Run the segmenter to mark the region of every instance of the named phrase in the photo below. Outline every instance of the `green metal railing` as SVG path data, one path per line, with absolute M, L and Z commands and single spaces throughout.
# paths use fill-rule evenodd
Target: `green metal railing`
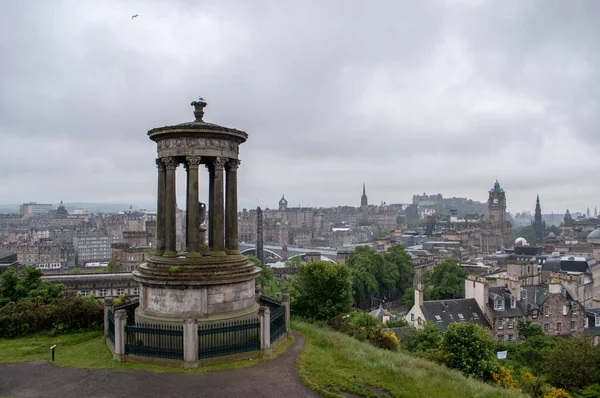
M 127 317 L 127 325 L 131 325 L 135 324 L 135 311 L 139 305 L 139 301 L 136 301 L 117 307 L 114 308 L 114 311 L 121 310 L 121 309 L 126 311 Z
M 266 296 L 260 296 L 259 303 L 262 306 L 267 306 L 272 311 L 282 306 L 281 302 L 273 298 Z
M 125 354 L 130 355 L 134 355 L 183 360 L 183 325 L 177 325 L 129 324 L 125 326 L 126 341 L 125 348 Z
M 252 351 L 256 351 L 260 349 L 260 342 L 259 338 L 260 330 L 260 320 L 249 320 L 235 321 L 209 325 L 199 325 L 198 332 L 198 358 L 202 359 L 228 355 Z
M 115 338 L 115 328 L 114 315 L 113 311 L 109 309 L 108 312 L 108 337 L 113 344 L 114 344 Z
M 283 305 L 271 311 L 270 316 L 270 342 L 273 343 L 285 332 L 285 308 Z

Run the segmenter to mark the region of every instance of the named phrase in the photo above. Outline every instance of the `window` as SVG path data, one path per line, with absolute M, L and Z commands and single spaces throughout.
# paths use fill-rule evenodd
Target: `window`
M 511 296 L 510 299 L 510 304 L 511 308 L 515 308 L 516 306 L 516 298 L 513 296 Z
M 511 317 L 508 321 L 508 328 L 511 329 L 513 328 L 514 324 L 514 322 L 512 318 Z
M 504 335 L 498 335 L 498 341 L 502 343 L 503 341 L 504 343 Z
M 538 312 L 537 310 L 533 310 L 532 313 L 532 318 L 535 319 L 538 317 Z
M 80 295 L 84 297 L 86 297 L 90 296 L 90 291 L 88 290 L 81 290 Z
M 450 319 L 450 320 L 454 320 L 454 318 L 452 314 L 448 314 Z
M 460 321 L 463 321 L 464 319 L 464 317 L 462 313 L 459 313 L 457 314 Z
M 504 309 L 504 301 L 502 297 L 494 299 L 494 310 L 496 310 L 500 311 Z
M 547 323 L 545 323 L 543 327 L 544 332 L 547 333 L 549 332 L 549 324 Z
M 118 296 L 126 294 L 125 293 L 125 289 L 121 288 L 118 288 L 117 290 L 117 294 Z
M 526 300 L 527 298 L 527 290 L 525 289 L 521 289 L 521 299 Z
M 544 308 L 544 316 L 547 317 L 550 315 L 549 308 L 550 307 L 546 306 Z
M 133 288 L 132 295 L 137 296 L 139 295 L 139 288 L 135 287 L 137 288 Z M 412 316 L 414 321 L 414 314 Z
M 497 322 L 498 328 L 500 330 L 502 330 L 504 325 L 503 324 L 503 318 L 498 318 L 497 320 L 498 324 Z
M 571 331 L 574 331 L 576 326 L 576 322 L 575 321 L 571 321 L 570 323 L 570 327 Z
M 577 302 L 572 302 L 571 305 L 571 310 L 573 315 L 576 315 L 578 312 L 578 307 L 579 307 Z
M 479 319 L 479 317 L 477 313 L 475 312 L 472 313 L 473 319 Z
M 508 342 L 512 342 L 511 343 L 514 341 L 513 338 L 513 334 L 509 334 L 508 337 Z
M 563 305 L 563 316 L 564 316 L 568 315 L 569 307 L 567 305 Z
M 415 317 L 414 313 L 411 313 L 411 321 L 414 322 L 415 318 Z
M 436 322 L 442 322 L 442 319 L 440 315 L 435 315 Z
M 99 289 L 99 297 L 105 297 L 107 294 L 107 289 Z
M 557 322 L 556 327 L 556 331 L 557 333 L 561 331 L 561 322 Z
M 600 326 L 600 314 L 595 314 L 595 326 Z
M 584 319 L 584 320 L 583 324 L 584 328 L 588 328 L 589 326 L 589 318 L 588 320 L 587 315 Z

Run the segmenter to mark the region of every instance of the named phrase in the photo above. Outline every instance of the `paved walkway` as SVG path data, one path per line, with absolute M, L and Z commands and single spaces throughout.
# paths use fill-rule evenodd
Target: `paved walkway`
M 257 397 L 283 397 L 290 398 L 319 396 L 303 385 L 296 371 L 296 360 L 304 345 L 304 337 L 295 333 L 296 341 L 286 352 L 272 360 L 265 361 L 253 367 L 200 374 L 156 373 L 141 371 L 119 371 L 111 370 L 62 368 L 43 361 L 15 364 L 0 364 L 0 396 L 20 398 L 31 397 L 59 397 L 63 398 L 100 397 L 234 397 L 252 398 Z

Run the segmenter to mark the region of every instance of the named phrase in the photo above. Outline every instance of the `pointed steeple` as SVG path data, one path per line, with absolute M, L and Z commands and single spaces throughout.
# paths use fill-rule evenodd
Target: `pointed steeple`
M 365 207 L 368 206 L 368 201 L 366 193 L 366 186 L 364 182 L 363 184 L 363 192 L 361 198 L 361 207 Z
M 544 236 L 544 224 L 542 220 L 542 216 L 540 203 L 539 194 L 538 193 L 536 200 L 536 205 L 535 210 L 534 221 L 533 226 L 536 238 L 536 244 L 540 246 L 543 242 Z

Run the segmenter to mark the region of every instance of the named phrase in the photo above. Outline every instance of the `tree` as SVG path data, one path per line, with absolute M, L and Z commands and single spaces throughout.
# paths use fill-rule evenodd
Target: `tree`
M 441 331 L 437 325 L 430 322 L 426 322 L 422 330 L 417 330 L 415 334 L 411 336 L 405 341 L 403 341 L 403 346 L 409 351 L 416 353 L 423 354 L 429 351 L 439 348 L 442 340 L 442 335 Z
M 261 272 L 257 278 L 256 283 L 264 290 L 265 288 L 274 278 L 273 270 L 267 265 L 262 264 L 262 263 L 258 257 L 250 255 L 247 255 L 248 260 L 256 266 L 262 268 Z
M 319 320 L 326 320 L 341 314 L 346 314 L 351 310 L 353 302 L 352 295 L 352 282 L 349 267 L 344 264 L 334 264 L 320 261 L 308 263 L 302 266 L 291 287 L 291 306 L 294 314 L 310 319 Z
M 414 269 L 414 264 L 412 259 L 404 249 L 403 245 L 394 245 L 389 248 L 388 252 L 384 255 L 384 260 L 393 264 L 398 269 L 398 276 L 395 287 L 403 292 L 408 288 L 413 286 L 413 280 L 415 272 Z
M 353 293 L 356 300 L 361 301 L 367 300 L 377 293 L 382 292 L 395 290 L 399 276 L 398 266 L 393 261 L 386 261 L 382 255 L 369 246 L 358 246 L 350 255 L 348 261 L 352 271 L 353 283 Z
M 597 383 L 600 379 L 600 348 L 593 345 L 592 339 L 586 336 L 575 338 L 571 338 L 560 342 L 557 346 L 550 350 L 546 358 L 544 369 L 552 385 L 570 390 L 579 390 L 590 384 Z
M 542 328 L 538 325 L 533 323 L 529 320 L 525 321 L 523 320 L 519 320 L 517 326 L 519 338 L 525 341 L 529 339 L 533 338 L 537 336 L 543 336 L 544 334 Z
M 114 273 L 119 272 L 119 268 L 116 260 L 113 256 L 109 262 L 106 269 L 106 272 L 110 273 Z
M 483 379 L 488 379 L 490 378 L 496 364 L 495 359 L 495 341 L 488 330 L 480 326 L 470 322 L 458 322 L 450 325 L 442 338 L 441 347 L 442 353 L 447 357 L 446 366 L 457 369 L 467 376 L 472 376 Z
M 300 255 L 296 255 L 291 257 L 284 261 L 284 265 L 287 267 L 298 268 L 305 264 L 305 263 Z
M 10 302 L 17 302 L 23 298 L 32 299 L 39 297 L 43 302 L 48 303 L 62 292 L 64 286 L 59 284 L 53 284 L 42 280 L 43 272 L 34 266 L 27 266 L 23 271 L 17 271 L 14 267 L 9 267 L 0 277 L 0 306 L 5 305 Z
M 451 258 L 445 260 L 434 267 L 433 271 L 426 271 L 423 276 L 424 284 L 424 298 L 427 300 L 439 300 L 460 298 L 464 298 L 464 282 L 468 274 L 467 270 L 463 269 L 460 265 L 457 259 Z

